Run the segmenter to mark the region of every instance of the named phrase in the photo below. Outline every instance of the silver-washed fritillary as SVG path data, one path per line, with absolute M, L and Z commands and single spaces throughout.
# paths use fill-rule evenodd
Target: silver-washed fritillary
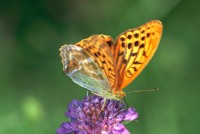
M 109 36 L 101 34 L 99 35 L 94 35 L 77 43 L 73 45 L 65 45 L 60 48 L 61 55 L 62 59 L 63 69 L 66 75 L 70 77 L 74 82 L 98 95 L 103 97 L 107 99 L 112 99 L 119 100 L 125 96 L 123 89 L 126 86 L 135 79 L 148 63 L 154 54 L 158 46 L 162 33 L 162 23 L 157 20 L 153 20 L 137 28 L 131 29 L 126 31 L 118 36 L 115 41 Z

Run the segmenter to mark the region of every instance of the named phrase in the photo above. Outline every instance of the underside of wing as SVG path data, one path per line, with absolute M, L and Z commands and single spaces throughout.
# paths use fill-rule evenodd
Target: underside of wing
M 79 85 L 92 91 L 93 92 L 99 93 L 104 89 L 110 89 L 110 86 L 107 79 L 105 77 L 101 70 L 98 66 L 88 54 L 81 47 L 74 45 L 65 45 L 60 48 L 61 54 L 60 54 L 62 58 L 63 70 L 67 76 L 69 76 L 73 81 Z
M 160 21 L 154 20 L 156 21 L 151 21 L 137 28 L 128 30 L 117 37 L 115 49 L 114 58 L 116 62 L 116 74 L 115 89 L 117 90 L 121 90 L 136 78 L 138 75 L 144 68 L 148 63 L 154 54 L 158 46 L 162 33 L 162 24 Z
M 111 51 L 110 47 L 112 47 L 114 46 L 114 42 L 112 38 L 110 36 L 104 35 L 100 34 L 102 35 L 94 35 L 75 44 L 75 45 L 80 47 L 83 48 L 90 57 L 98 66 L 100 70 L 102 70 L 103 73 L 105 77 L 104 78 L 108 80 L 111 88 L 113 87 L 115 79 L 115 64 L 113 56 L 114 51 Z

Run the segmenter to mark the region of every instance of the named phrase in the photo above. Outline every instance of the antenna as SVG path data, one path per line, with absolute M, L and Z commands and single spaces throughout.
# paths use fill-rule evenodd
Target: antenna
M 154 88 L 152 89 L 142 90 L 130 91 L 124 93 L 126 93 L 139 92 L 145 92 L 154 91 L 158 91 L 160 89 L 158 88 Z

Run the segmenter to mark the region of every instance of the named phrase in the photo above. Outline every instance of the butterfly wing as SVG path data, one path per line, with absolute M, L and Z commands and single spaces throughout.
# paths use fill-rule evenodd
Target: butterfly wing
M 114 42 L 112 38 L 109 36 L 101 34 L 102 35 L 94 35 L 84 40 L 83 40 L 76 44 L 78 46 L 79 46 L 85 50 L 92 59 L 98 66 L 101 71 L 102 69 L 102 72 L 104 76 L 104 78 L 108 80 L 109 82 L 110 87 L 112 88 L 113 84 L 114 86 L 115 76 L 114 66 L 115 66 L 113 55 L 113 51 L 111 51 L 110 46 L 113 46 Z
M 110 50 L 109 49 L 109 45 L 110 43 L 114 44 L 112 39 L 107 42 L 104 38 L 104 35 L 94 35 L 90 37 L 79 42 L 74 45 L 65 45 L 60 48 L 63 66 L 63 69 L 66 75 L 67 75 L 76 83 L 81 86 L 99 94 L 101 94 L 105 91 L 112 92 L 111 88 L 112 84 L 114 84 L 115 77 L 114 70 L 113 55 L 112 55 Z
M 97 65 L 85 51 L 80 47 L 73 45 L 65 45 L 60 48 L 61 54 L 60 54 L 62 58 L 63 70 L 67 76 L 69 76 L 73 81 L 79 85 L 92 91 L 98 93 L 103 89 L 107 88 L 108 90 L 109 88 L 109 84 L 107 80 L 102 72 Z
M 162 23 L 159 21 L 154 20 L 156 21 L 151 21 L 137 28 L 128 30 L 117 37 L 115 49 L 114 58 L 116 62 L 116 74 L 115 89 L 117 90 L 121 90 L 136 78 L 138 75 L 144 68 L 148 63 L 154 54 L 158 46 L 162 33 Z

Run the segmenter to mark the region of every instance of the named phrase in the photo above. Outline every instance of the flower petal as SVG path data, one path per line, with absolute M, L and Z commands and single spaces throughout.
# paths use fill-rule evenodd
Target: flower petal
M 73 100 L 68 106 L 69 110 L 64 114 L 68 117 L 73 117 L 74 118 L 78 117 L 79 113 L 80 108 L 79 110 L 80 105 L 78 100 Z
M 65 134 L 73 132 L 75 129 L 75 124 L 71 122 L 66 122 L 62 123 L 60 128 L 57 129 L 57 134 Z
M 135 110 L 134 108 L 130 108 L 127 110 L 127 114 L 126 112 L 124 120 L 127 120 L 131 121 L 136 119 L 137 117 L 138 119 L 138 114 Z
M 125 126 L 121 124 L 117 124 L 115 125 L 114 126 L 112 132 L 114 134 L 130 134 L 128 130 L 124 127 Z

